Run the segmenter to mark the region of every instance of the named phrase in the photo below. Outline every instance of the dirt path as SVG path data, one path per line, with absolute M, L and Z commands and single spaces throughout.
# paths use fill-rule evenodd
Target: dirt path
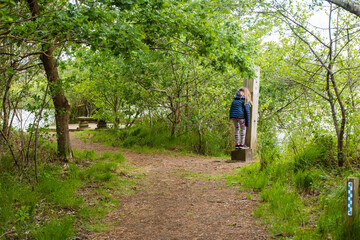
M 241 167 L 245 163 L 227 163 L 223 160 L 200 157 L 180 156 L 165 154 L 145 154 L 123 151 L 127 162 L 137 166 L 143 168 L 147 176 L 143 188 L 131 196 L 126 196 L 121 199 L 122 205 L 115 211 L 109 213 L 104 221 L 112 225 L 108 231 L 90 234 L 89 239 L 122 239 L 131 240 L 135 239 L 148 240 L 193 240 L 197 239 L 208 240 L 271 239 L 264 226 L 256 224 L 256 219 L 250 216 L 256 205 L 255 200 L 249 200 L 244 192 L 240 193 L 234 188 L 226 187 L 223 180 L 206 180 L 195 178 L 184 178 L 184 175 L 193 173 L 215 175 L 231 172 L 235 168 Z M 79 149 L 92 149 L 97 152 L 104 152 L 108 151 L 119 152 L 116 148 L 106 146 L 96 143 L 85 143 L 75 138 L 71 135 L 73 147 Z

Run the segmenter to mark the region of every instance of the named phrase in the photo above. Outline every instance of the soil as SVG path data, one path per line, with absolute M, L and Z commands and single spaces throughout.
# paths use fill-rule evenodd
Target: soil
M 191 173 L 211 175 L 216 175 L 229 173 L 236 168 L 242 167 L 248 163 L 237 162 L 227 163 L 227 159 L 223 159 L 195 156 L 188 156 L 165 153 L 147 154 L 120 150 L 114 147 L 101 145 L 100 143 L 84 142 L 76 138 L 70 133 L 73 147 L 77 149 L 91 149 L 99 153 L 108 152 L 122 152 L 126 158 L 126 162 L 136 166 L 142 170 L 146 176 L 141 187 L 133 195 L 121 197 L 122 205 L 107 215 L 103 221 L 108 227 L 105 231 L 88 233 L 87 239 L 166 240 L 211 240 L 272 239 L 266 229 L 264 225 L 258 224 L 260 220 L 252 217 L 252 213 L 255 209 L 257 204 L 256 198 L 248 199 L 249 192 L 241 192 L 235 187 L 228 187 L 224 180 L 208 180 L 197 177 L 189 178 L 184 176 L 196 176 Z

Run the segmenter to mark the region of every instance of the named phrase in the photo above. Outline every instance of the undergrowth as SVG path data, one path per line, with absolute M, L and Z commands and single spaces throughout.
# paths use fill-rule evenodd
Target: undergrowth
M 150 127 L 143 125 L 134 126 L 134 127 L 126 129 L 110 129 L 95 131 L 88 131 L 76 132 L 76 136 L 85 141 L 103 142 L 104 143 L 111 146 L 121 147 L 134 150 L 140 152 L 163 152 L 172 151 L 183 152 L 187 154 L 192 153 L 223 157 L 228 154 L 229 154 L 230 150 L 226 143 L 223 144 L 223 136 L 214 132 L 206 132 L 202 137 L 201 147 L 199 147 L 199 138 L 196 131 L 190 130 L 177 133 L 173 136 L 167 127 L 159 123 L 158 125 Z
M 347 240 L 360 239 L 360 235 L 359 218 L 355 220 L 351 230 L 347 229 L 345 224 L 346 204 L 346 178 L 350 176 L 360 176 L 359 171 L 345 171 L 334 168 L 334 161 L 332 157 L 332 142 L 327 138 L 318 138 L 310 144 L 305 146 L 301 151 L 291 157 L 285 155 L 276 159 L 268 160 L 266 166 L 258 162 L 236 170 L 233 174 L 225 176 L 228 184 L 234 186 L 240 186 L 240 190 L 251 189 L 257 192 L 260 202 L 257 209 L 253 212 L 254 216 L 261 218 L 268 226 L 273 235 L 285 239 L 330 239 Z
M 11 158 L 6 155 L 1 156 L 0 167 L 0 239 L 57 239 L 61 240 L 72 239 L 83 231 L 90 231 L 103 230 L 102 218 L 114 208 L 120 205 L 119 196 L 133 193 L 134 185 L 139 184 L 140 174 L 134 174 L 134 167 L 125 163 L 124 156 L 120 153 L 105 153 L 101 155 L 93 151 L 80 151 L 74 150 L 75 161 L 68 164 L 62 164 L 45 161 L 39 162 L 38 173 L 38 182 L 34 182 L 35 178 L 30 171 L 26 174 L 14 167 Z

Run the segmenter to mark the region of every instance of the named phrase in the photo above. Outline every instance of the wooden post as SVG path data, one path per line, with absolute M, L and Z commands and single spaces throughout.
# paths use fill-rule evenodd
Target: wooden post
M 250 125 L 247 131 L 245 140 L 245 144 L 250 147 L 251 150 L 252 148 L 252 154 L 254 154 L 256 150 L 257 138 L 257 129 L 258 113 L 259 95 L 260 73 L 260 68 L 259 66 L 255 66 L 255 75 L 256 75 L 255 79 L 245 79 L 244 82 L 244 86 L 246 87 L 250 90 L 252 97 L 252 106 L 250 110 Z
M 255 79 L 244 79 L 244 86 L 250 90 L 252 96 L 252 100 L 253 104 L 250 110 L 250 125 L 247 131 L 245 139 L 245 144 L 251 148 L 244 151 L 244 149 L 234 150 L 231 152 L 231 161 L 251 161 L 254 154 L 256 150 L 257 138 L 257 128 L 258 112 L 259 94 L 260 72 L 260 67 L 255 66 L 255 72 L 256 76 Z
M 348 178 L 347 179 L 347 192 L 346 197 L 347 200 L 346 225 L 349 232 L 352 231 L 352 230 L 354 219 L 356 219 L 358 214 L 359 188 L 359 182 L 358 178 L 350 177 Z

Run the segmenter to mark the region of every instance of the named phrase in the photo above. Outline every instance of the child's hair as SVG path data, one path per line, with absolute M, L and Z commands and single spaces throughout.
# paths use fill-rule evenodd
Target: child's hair
M 252 103 L 251 98 L 251 94 L 248 88 L 244 87 L 242 87 L 238 90 L 241 92 L 244 92 L 245 100 L 245 104 L 249 103 L 251 107 Z

